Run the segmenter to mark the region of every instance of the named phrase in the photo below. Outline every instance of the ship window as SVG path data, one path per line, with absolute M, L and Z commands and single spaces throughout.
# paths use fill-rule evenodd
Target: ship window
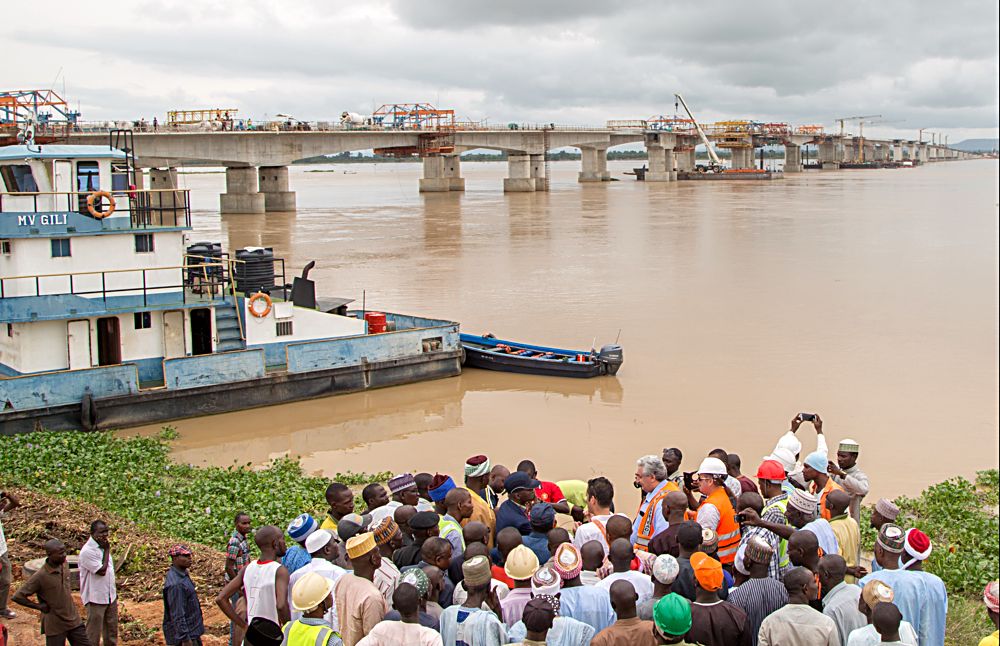
M 141 329 L 147 329 L 151 328 L 151 312 L 134 312 L 134 329 L 138 330 Z
M 7 323 L 6 327 L 7 331 L 7 336 L 9 337 L 13 337 L 13 326 L 11 323 Z
M 154 243 L 152 234 L 135 234 L 135 253 L 150 253 L 154 251 Z
M 4 255 L 10 255 L 12 252 L 12 245 L 11 240 L 7 239 L 2 239 L 4 240 L 0 240 L 0 252 Z
M 293 321 L 278 321 L 276 324 L 276 336 L 289 336 L 293 335 Z
M 51 255 L 53 258 L 60 257 L 71 257 L 71 247 L 69 238 L 53 238 L 51 241 Z
M 30 166 L 26 164 L 20 164 L 18 165 L 10 165 L 0 166 L 0 173 L 9 192 L 38 192 L 37 184 L 34 180 Z

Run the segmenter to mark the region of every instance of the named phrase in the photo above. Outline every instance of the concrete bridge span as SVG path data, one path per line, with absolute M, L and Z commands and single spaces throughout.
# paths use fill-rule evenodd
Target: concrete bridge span
M 220 196 L 220 210 L 224 213 L 254 213 L 295 210 L 295 193 L 289 187 L 288 164 L 306 158 L 373 149 L 402 148 L 417 150 L 428 137 L 448 140 L 453 149 L 446 154 L 424 155 L 421 192 L 465 191 L 459 154 L 474 149 L 493 149 L 508 154 L 508 176 L 504 180 L 505 192 L 528 192 L 548 189 L 544 158 L 546 151 L 572 146 L 581 149 L 582 165 L 579 182 L 600 182 L 612 179 L 607 169 L 607 149 L 623 144 L 643 143 L 649 156 L 646 181 L 665 182 L 676 180 L 678 171 L 691 170 L 695 165 L 694 151 L 699 137 L 687 132 L 678 132 L 561 127 L 549 129 L 462 130 L 448 133 L 407 130 L 170 131 L 134 133 L 135 154 L 139 167 L 148 168 L 151 188 L 177 188 L 176 167 L 192 163 L 209 163 L 226 167 L 226 192 Z M 732 168 L 752 168 L 754 148 L 766 145 L 784 145 L 786 153 L 785 172 L 802 171 L 801 146 L 815 143 L 823 168 L 838 168 L 841 163 L 858 159 L 896 161 L 904 160 L 927 161 L 957 157 L 957 151 L 920 142 L 871 140 L 825 135 L 788 135 L 781 138 L 752 136 L 744 147 L 731 148 Z M 69 144 L 107 144 L 108 136 L 106 132 L 71 134 Z

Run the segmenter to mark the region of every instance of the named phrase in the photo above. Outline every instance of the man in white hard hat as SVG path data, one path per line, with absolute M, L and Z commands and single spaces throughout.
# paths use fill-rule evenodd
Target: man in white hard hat
M 334 582 L 315 572 L 308 572 L 296 581 L 292 590 L 292 609 L 303 614 L 298 620 L 287 622 L 283 628 L 284 639 L 283 646 L 329 646 L 340 643 L 340 637 L 324 618 L 334 603 L 331 594 L 334 587 Z
M 725 485 L 728 474 L 727 466 L 718 458 L 708 457 L 703 460 L 698 470 L 697 486 L 700 493 L 704 496 L 700 502 L 695 500 L 693 491 L 685 487 L 691 508 L 697 508 L 697 522 L 704 528 L 713 530 L 718 536 L 718 559 L 726 568 L 731 568 L 739 546 L 741 536 L 739 523 L 735 521 L 735 512 Z
M 345 574 L 346 570 L 334 564 L 339 554 L 339 544 L 337 539 L 330 530 L 319 529 L 314 532 L 306 539 L 305 546 L 311 557 L 311 561 L 291 575 L 289 583 L 289 603 L 293 608 L 291 619 L 295 620 L 300 617 L 300 613 L 294 610 L 294 592 L 296 584 L 305 576 L 310 573 L 318 574 L 329 580 L 334 584 Z M 335 607 L 330 607 L 326 617 L 327 622 L 335 631 L 339 628 Z

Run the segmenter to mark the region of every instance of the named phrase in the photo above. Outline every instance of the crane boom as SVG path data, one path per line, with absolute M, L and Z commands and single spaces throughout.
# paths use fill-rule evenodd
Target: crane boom
M 709 155 L 714 165 L 721 166 L 721 161 L 715 152 L 711 143 L 688 107 L 682 96 L 679 94 L 675 94 L 675 96 L 684 108 L 687 114 L 692 121 L 700 137 L 702 142 L 706 147 Z

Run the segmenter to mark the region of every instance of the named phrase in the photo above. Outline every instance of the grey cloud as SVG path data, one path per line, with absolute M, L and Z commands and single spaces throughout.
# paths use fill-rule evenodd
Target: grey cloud
M 331 118 L 344 109 L 368 111 L 374 102 L 437 101 L 472 119 L 601 123 L 606 118 L 639 118 L 673 111 L 673 92 L 683 92 L 701 119 L 749 118 L 827 123 L 840 114 L 883 113 L 888 121 L 938 128 L 997 129 L 997 6 L 968 0 L 949 3 L 889 1 L 816 6 L 785 0 L 744 3 L 709 0 L 697 3 L 629 2 L 460 2 L 453 0 L 419 3 L 390 0 L 357 6 L 303 1 L 287 8 L 255 0 L 236 5 L 146 1 L 136 7 L 136 19 L 101 23 L 101 43 L 77 38 L 88 18 L 81 15 L 27 36 L 0 26 L 0 37 L 12 44 L 49 44 L 50 58 L 93 84 L 79 93 L 87 117 L 125 116 L 217 101 L 235 101 L 246 114 L 291 112 L 304 118 Z M 97 56 L 105 63 L 126 61 L 140 76 L 112 78 L 73 66 Z M 46 83 L 55 70 L 31 68 L 15 69 L 17 85 Z M 145 83 L 142 69 L 158 80 Z

